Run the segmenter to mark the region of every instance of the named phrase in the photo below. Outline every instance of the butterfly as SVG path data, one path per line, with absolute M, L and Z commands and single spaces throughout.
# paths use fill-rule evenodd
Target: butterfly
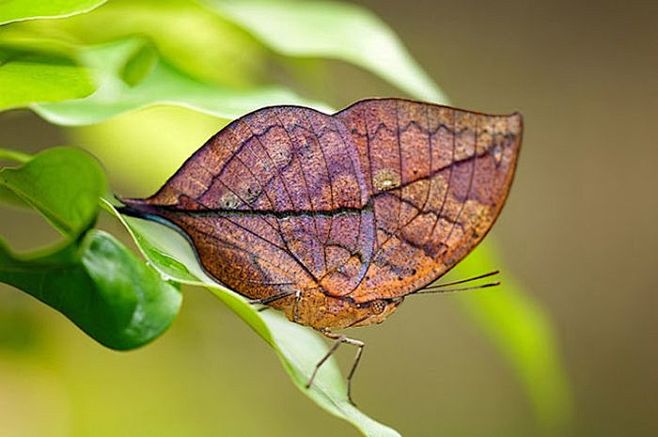
M 426 287 L 451 269 L 484 238 L 501 211 L 512 183 L 522 138 L 522 118 L 520 114 L 492 115 L 402 99 L 390 98 L 362 100 L 332 115 L 301 106 L 276 106 L 260 109 L 235 120 L 208 140 L 154 195 L 145 199 L 122 199 L 124 213 L 148 219 L 165 220 L 183 232 L 194 245 L 203 268 L 219 282 L 251 300 L 283 311 L 291 321 L 314 328 L 337 341 L 316 367 L 308 386 L 324 361 L 342 342 L 357 346 L 357 355 L 348 377 L 348 394 L 351 401 L 351 380 L 360 359 L 364 343 L 333 331 L 383 322 L 409 295 L 442 289 Z M 487 274 L 443 285 L 452 285 L 491 275 Z

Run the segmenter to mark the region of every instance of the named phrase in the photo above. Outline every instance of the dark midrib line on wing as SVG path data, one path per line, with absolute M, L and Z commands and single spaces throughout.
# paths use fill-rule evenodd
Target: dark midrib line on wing
M 300 209 L 268 210 L 264 209 L 251 209 L 247 210 L 216 208 L 196 209 L 187 209 L 179 208 L 174 205 L 170 206 L 164 205 L 158 205 L 154 208 L 165 210 L 172 212 L 183 212 L 201 216 L 224 215 L 245 216 L 243 217 L 258 216 L 270 216 L 281 219 L 296 217 L 311 217 L 315 215 L 321 217 L 333 217 L 343 214 L 355 214 L 372 209 L 373 200 L 383 196 L 390 195 L 396 191 L 420 181 L 434 178 L 440 173 L 455 166 L 469 162 L 489 154 L 489 148 L 485 152 L 467 157 L 453 162 L 438 169 L 429 176 L 416 179 L 408 182 L 390 190 L 379 192 L 370 196 L 368 202 L 363 208 L 355 207 L 339 207 L 328 210 L 312 209 L 314 210 Z
M 371 201 L 364 208 L 348 207 L 341 207 L 330 210 L 309 210 L 305 209 L 289 210 L 259 210 L 217 209 L 183 209 L 172 206 L 159 206 L 156 208 L 166 211 L 189 214 L 200 217 L 222 217 L 220 216 L 255 217 L 270 216 L 279 219 L 284 219 L 298 217 L 323 217 L 330 218 L 342 215 L 359 214 L 364 211 L 372 210 Z

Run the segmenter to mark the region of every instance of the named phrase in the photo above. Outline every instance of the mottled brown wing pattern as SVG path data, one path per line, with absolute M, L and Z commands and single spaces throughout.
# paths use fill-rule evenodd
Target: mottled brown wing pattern
M 522 123 L 520 115 L 494 116 L 396 99 L 361 101 L 336 115 L 350 130 L 365 172 L 375 217 L 375 248 L 372 261 L 363 280 L 356 289 L 344 292 L 357 302 L 365 302 L 380 298 L 392 298 L 406 295 L 430 283 L 450 269 L 478 244 L 491 227 L 504 203 L 512 180 L 521 139 Z
M 318 290 L 328 296 L 349 297 L 350 302 L 361 303 L 404 296 L 434 281 L 470 252 L 490 229 L 505 201 L 515 168 L 522 130 L 520 115 L 496 116 L 398 99 L 365 100 L 331 116 L 307 108 L 282 106 L 262 109 L 238 119 L 213 137 L 153 196 L 144 200 L 124 200 L 129 207 L 162 217 L 179 226 L 192 239 L 204 268 L 222 283 L 251 298 L 265 298 L 288 292 Z
M 249 297 L 262 298 L 296 289 L 354 289 L 364 276 L 373 252 L 374 215 L 367 205 L 369 196 L 359 158 L 344 125 L 332 117 L 309 109 L 296 107 L 273 107 L 258 111 L 235 121 L 213 137 L 153 196 L 145 200 L 125 199 L 126 205 L 163 217 L 181 228 L 190 237 L 206 270 L 224 284 Z

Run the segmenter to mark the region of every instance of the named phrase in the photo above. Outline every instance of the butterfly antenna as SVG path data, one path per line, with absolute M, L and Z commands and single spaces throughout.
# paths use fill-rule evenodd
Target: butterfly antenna
M 423 294 L 446 293 L 477 290 L 487 288 L 494 287 L 501 284 L 500 280 L 495 282 L 487 283 L 479 285 L 467 287 L 446 288 L 440 287 L 436 287 L 421 289 L 411 294 Z M 447 285 L 446 283 L 442 285 Z
M 490 272 L 476 276 L 465 279 L 444 283 L 431 285 L 425 288 L 439 288 L 461 284 L 478 280 L 493 276 L 499 274 L 500 272 L 499 270 L 495 270 Z

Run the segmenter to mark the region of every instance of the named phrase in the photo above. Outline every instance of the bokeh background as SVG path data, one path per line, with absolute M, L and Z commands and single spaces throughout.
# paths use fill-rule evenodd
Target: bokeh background
M 526 124 L 524 147 L 511 197 L 490 238 L 495 239 L 505 266 L 550 317 L 570 392 L 569 423 L 549 434 L 583 436 L 658 436 L 658 230 L 658 171 L 658 3 L 650 2 L 499 1 L 407 1 L 361 1 L 395 30 L 418 61 L 458 106 L 488 112 L 522 111 Z M 4 436 L 321 436 L 358 435 L 350 425 L 325 414 L 292 386 L 274 354 L 241 321 L 205 290 L 188 289 L 180 316 L 165 336 L 139 350 L 120 354 L 101 347 L 58 314 L 18 291 L 0 284 L 0 434 Z M 351 332 L 369 344 L 353 388 L 361 409 L 409 436 L 522 436 L 544 434 L 516 372 L 462 309 L 458 295 L 434 296 L 408 300 L 397 314 L 383 325 Z M 62 143 L 85 146 L 103 160 L 116 191 L 136 196 L 150 194 L 181 161 L 224 123 L 217 119 L 179 108 L 157 107 L 123 115 L 94 127 L 63 129 L 46 123 L 28 111 L 14 111 L 0 115 L 0 144 L 31 152 Z M 263 55 L 247 37 L 238 33 L 247 47 L 241 53 L 215 53 L 219 61 L 238 57 L 222 72 L 238 82 L 254 75 L 272 75 L 338 107 L 364 97 L 403 95 L 388 84 L 348 64 L 305 59 L 282 65 L 273 54 L 265 69 L 254 67 Z M 1 232 L 15 247 L 27 249 L 54 239 L 54 234 L 39 218 L 22 211 L 3 209 L 0 215 Z M 177 32 L 202 32 L 203 26 L 191 26 Z M 213 45 L 221 42 L 199 34 L 197 39 Z M 130 31 L 130 24 L 116 25 L 117 33 Z M 352 351 L 338 357 L 346 366 Z M 108 220 L 101 224 L 122 233 Z M 87 29 L 89 41 L 95 39 L 93 29 Z

